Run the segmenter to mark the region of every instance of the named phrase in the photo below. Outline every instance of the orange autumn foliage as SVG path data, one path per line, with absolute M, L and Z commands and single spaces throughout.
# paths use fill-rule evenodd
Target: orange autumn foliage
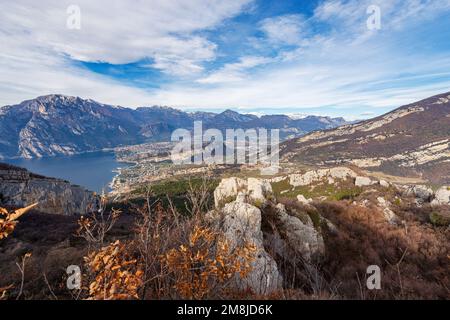
M 16 210 L 11 212 L 4 208 L 0 207 L 0 217 L 4 217 L 0 219 L 0 240 L 5 238 L 13 232 L 18 222 L 17 219 L 24 214 L 36 206 L 38 204 L 34 204 L 27 207 L 19 209 Z
M 18 218 L 33 208 L 37 205 L 37 203 L 27 207 L 18 209 L 11 212 L 4 208 L 0 207 L 0 217 L 4 217 L 0 219 L 0 240 L 1 240 L 9 236 L 14 230 L 18 222 Z M 0 301 L 6 298 L 7 291 L 14 286 L 10 285 L 6 287 L 0 288 Z M 30 257 L 26 253 L 25 258 Z
M 175 279 L 174 287 L 181 297 L 185 299 L 201 299 L 210 296 L 212 290 L 217 290 L 217 284 L 222 288 L 226 288 L 225 284 L 235 276 L 243 278 L 251 271 L 251 264 L 254 259 L 256 249 L 254 245 L 248 243 L 241 247 L 231 249 L 228 241 L 222 237 L 219 236 L 208 228 L 195 226 L 189 237 L 189 241 L 187 245 L 181 245 L 177 248 L 171 250 L 161 257 L 162 263 L 173 276 Z
M 88 299 L 97 300 L 113 300 L 138 299 L 138 290 L 142 284 L 142 277 L 143 273 L 136 259 L 134 259 L 128 254 L 126 246 L 118 240 L 117 241 L 90 254 L 85 258 L 85 262 L 88 268 L 89 275 L 94 278 L 89 285 L 89 295 Z

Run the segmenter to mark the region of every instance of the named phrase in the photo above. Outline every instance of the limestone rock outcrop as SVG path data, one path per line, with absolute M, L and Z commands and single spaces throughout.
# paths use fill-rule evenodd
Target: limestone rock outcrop
M 34 203 L 39 203 L 35 209 L 45 213 L 66 215 L 83 214 L 90 210 L 96 210 L 98 200 L 94 193 L 90 192 L 79 186 L 72 185 L 67 181 L 40 176 L 32 173 L 22 168 L 17 167 L 4 164 L 0 164 L 0 205 L 22 207 Z
M 354 178 L 358 175 L 354 171 L 346 167 L 333 167 L 335 168 L 312 170 L 314 171 L 309 171 L 303 174 L 293 174 L 289 176 L 289 181 L 291 185 L 295 187 L 300 186 L 306 186 L 311 184 L 315 182 L 319 182 L 326 178 L 328 182 L 329 179 L 339 179 L 344 180 L 348 178 Z
M 394 224 L 398 222 L 399 220 L 398 216 L 389 208 L 390 203 L 387 201 L 382 197 L 378 197 L 377 200 L 378 204 L 381 209 L 386 220 L 387 221 L 391 224 Z
M 252 271 L 243 279 L 236 279 L 235 286 L 241 290 L 250 289 L 257 294 L 267 294 L 277 290 L 283 285 L 283 277 L 274 258 L 297 259 L 307 262 L 323 255 L 325 249 L 323 237 L 320 231 L 316 229 L 309 215 L 305 214 L 305 219 L 301 219 L 292 212 L 288 212 L 283 204 L 277 204 L 267 198 L 272 192 L 271 184 L 266 180 L 251 178 L 247 180 L 236 178 L 227 178 L 222 180 L 214 193 L 216 208 L 207 214 L 207 220 L 229 241 L 231 248 L 251 243 L 257 247 L 256 258 L 252 265 Z M 277 227 L 271 231 L 265 230 L 263 234 L 262 223 L 272 224 Z M 253 205 L 257 199 L 265 204 L 261 209 Z M 268 244 L 272 257 L 265 249 Z M 278 250 L 272 250 L 275 243 Z M 311 201 L 304 198 L 305 204 Z M 270 208 L 275 211 L 271 213 Z
M 265 251 L 263 244 L 263 234 L 261 230 L 261 211 L 257 207 L 245 202 L 246 198 L 244 194 L 240 193 L 235 201 L 228 203 L 218 212 L 210 213 L 210 215 L 230 244 L 230 248 L 234 248 L 249 243 L 253 244 L 256 248 L 255 259 L 251 265 L 252 268 L 249 274 L 243 278 L 236 278 L 233 285 L 240 290 L 245 290 L 250 289 L 257 294 L 269 294 L 281 288 L 282 282 L 282 277 L 278 270 L 277 265 L 273 258 Z
M 297 195 L 297 201 L 305 205 L 306 205 L 310 204 L 313 200 L 310 198 L 306 199 L 304 195 L 300 194 L 301 195 Z
M 234 177 L 222 179 L 220 183 L 214 192 L 214 196 L 215 206 L 218 207 L 227 203 L 234 200 L 240 192 L 245 192 L 249 199 L 260 202 L 264 202 L 268 194 L 272 193 L 272 189 L 271 185 L 268 181 L 263 179 L 249 178 L 246 180 Z
M 360 176 L 357 176 L 355 179 L 355 186 L 360 187 L 373 185 L 376 182 L 372 181 L 369 177 Z
M 450 205 L 450 187 L 448 186 L 443 186 L 440 188 L 435 192 L 434 199 L 432 202 L 432 205 Z
M 220 183 L 214 192 L 214 196 L 215 206 L 218 207 L 225 201 L 231 199 L 232 197 L 236 197 L 240 190 L 244 189 L 246 185 L 246 181 L 242 179 L 234 177 L 222 179 Z
M 313 225 L 305 224 L 298 218 L 288 214 L 284 205 L 279 203 L 276 207 L 277 211 L 277 226 L 279 231 L 282 235 L 286 244 L 290 246 L 300 257 L 307 261 L 311 261 L 314 256 L 322 255 L 325 249 L 324 242 L 322 235 L 315 229 Z
M 266 200 L 266 196 L 272 193 L 272 188 L 270 183 L 266 180 L 259 179 L 253 178 L 248 178 L 247 183 L 247 191 L 249 195 L 250 199 L 254 200 L 255 201 L 264 201 Z
M 433 190 L 430 188 L 424 185 L 415 185 L 407 187 L 405 194 L 407 195 L 411 195 L 415 197 L 422 202 L 429 202 L 430 200 L 433 196 Z
M 390 186 L 389 182 L 388 182 L 385 180 L 380 180 L 379 183 L 381 187 L 385 187 L 386 188 Z

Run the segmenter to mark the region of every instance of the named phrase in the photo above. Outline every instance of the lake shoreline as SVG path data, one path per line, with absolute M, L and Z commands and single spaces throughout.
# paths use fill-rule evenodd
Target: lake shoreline
M 85 153 L 67 156 L 44 157 L 29 159 L 20 158 L 16 159 L 4 159 L 0 160 L 2 162 L 27 169 L 31 172 L 48 177 L 65 180 L 71 183 L 98 193 L 111 191 L 111 185 L 114 179 L 123 168 L 132 164 L 117 160 L 114 149 L 106 149 L 99 151 L 85 152 Z

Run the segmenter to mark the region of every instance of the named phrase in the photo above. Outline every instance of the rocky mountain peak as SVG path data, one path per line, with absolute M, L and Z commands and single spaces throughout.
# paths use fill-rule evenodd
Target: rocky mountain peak
M 297 135 L 314 130 L 326 128 L 331 126 L 312 119 L 299 122 L 293 121 L 287 117 L 273 121 L 269 118 L 261 119 L 253 115 L 241 114 L 234 111 L 228 110 L 219 114 L 200 112 L 192 114 L 173 108 L 156 106 L 133 109 L 99 103 L 94 100 L 56 94 L 52 94 L 24 101 L 16 105 L 6 106 L 0 109 L 0 135 L 9 139 L 0 139 L 0 158 L 24 157 L 28 158 L 61 155 L 69 155 L 93 151 L 120 146 L 140 144 L 145 142 L 168 141 L 172 132 L 176 129 L 181 128 L 192 130 L 194 121 L 202 120 L 206 128 L 216 128 L 220 130 L 240 128 L 244 129 L 265 127 L 269 129 L 274 128 L 282 129 L 280 135 L 282 139 L 288 136 Z
M 216 118 L 227 119 L 244 122 L 251 121 L 259 118 L 256 116 L 245 114 L 241 114 L 237 112 L 230 109 L 228 109 L 224 111 L 216 116 Z

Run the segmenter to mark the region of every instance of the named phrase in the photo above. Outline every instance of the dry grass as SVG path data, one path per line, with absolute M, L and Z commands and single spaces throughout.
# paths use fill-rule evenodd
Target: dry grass
M 350 205 L 344 202 L 332 202 L 315 204 L 321 215 L 329 219 L 338 229 L 339 233 L 327 233 L 325 237 L 326 255 L 322 265 L 325 274 L 332 275 L 333 279 L 340 283 L 339 292 L 342 297 L 353 299 L 448 299 L 450 295 L 450 260 L 448 256 L 450 251 L 450 234 L 448 229 L 434 227 L 429 223 L 417 221 L 416 217 L 403 215 L 403 225 L 391 225 L 385 221 L 379 211 L 373 209 Z M 382 290 L 368 290 L 365 285 L 366 277 L 366 268 L 370 265 L 379 265 L 382 271 Z
M 186 204 L 189 215 L 179 213 L 168 198 L 169 206 L 163 207 L 160 201 L 150 201 L 154 198 L 149 189 L 143 205 L 129 207 L 119 215 L 117 210 L 103 210 L 95 215 L 89 215 L 79 219 L 77 237 L 77 223 L 73 217 L 47 216 L 32 213 L 24 217 L 18 226 L 16 213 L 3 214 L 3 223 L 14 221 L 13 226 L 3 229 L 8 231 L 7 236 L 15 229 L 14 236 L 4 237 L 0 245 L 1 298 L 44 299 L 219 299 L 254 297 L 251 292 L 235 290 L 234 283 L 247 275 L 254 257 L 254 248 L 251 243 L 244 243 L 232 250 L 226 240 L 203 217 L 210 199 L 206 187 L 202 189 L 191 188 L 188 192 L 190 199 Z M 284 278 L 284 289 L 269 296 L 257 297 L 263 299 L 448 299 L 450 283 L 450 229 L 430 224 L 429 214 L 437 210 L 448 210 L 443 208 L 395 206 L 396 213 L 405 221 L 400 225 L 388 225 L 381 213 L 372 207 L 365 208 L 353 205 L 349 201 L 315 202 L 312 207 L 299 205 L 295 202 L 284 201 L 289 212 L 301 219 L 309 216 L 318 230 L 323 233 L 325 242 L 325 256 L 317 260 L 306 262 L 287 245 L 282 256 L 278 255 L 280 249 L 270 245 L 270 241 L 277 244 L 277 229 L 270 217 L 276 212 L 269 206 L 264 208 L 262 225 L 266 250 L 274 257 Z M 82 290 L 76 294 L 65 287 L 67 276 L 64 269 L 71 264 L 78 264 L 83 271 Z M 382 290 L 365 290 L 366 267 L 374 264 L 379 265 L 382 271 Z M 321 215 L 337 227 L 338 232 L 330 232 L 321 219 Z M 26 253 L 32 251 L 34 256 L 20 260 Z M 22 269 L 15 266 L 17 260 Z
M 256 249 L 252 244 L 244 244 L 231 250 L 228 243 L 221 234 L 211 229 L 203 219 L 203 215 L 210 201 L 209 185 L 207 181 L 195 188 L 189 182 L 188 197 L 185 208 L 190 215 L 180 215 L 169 199 L 168 208 L 163 208 L 160 201 L 152 201 L 151 189 L 146 192 L 147 197 L 143 206 L 136 206 L 129 210 L 134 212 L 135 222 L 130 238 L 120 241 L 116 241 L 107 246 L 99 247 L 108 232 L 113 229 L 118 217 L 116 209 L 107 214 L 103 212 L 98 219 L 81 217 L 78 222 L 79 226 L 78 233 L 89 245 L 89 253 L 84 259 L 86 272 L 83 278 L 84 291 L 80 298 L 91 299 L 199 299 L 222 298 L 234 294 L 231 283 L 241 277 L 245 277 L 251 270 L 250 266 Z

